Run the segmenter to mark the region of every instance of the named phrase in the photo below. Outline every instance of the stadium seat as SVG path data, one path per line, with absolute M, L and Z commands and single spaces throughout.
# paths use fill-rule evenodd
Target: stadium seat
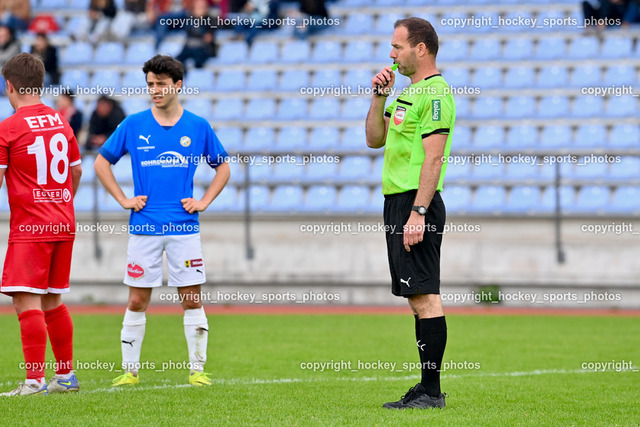
M 256 162 L 248 165 L 249 181 L 252 183 L 261 185 L 265 184 L 270 180 L 271 174 L 273 170 L 273 166 L 266 163 L 262 163 L 261 157 L 257 157 Z
M 217 57 L 217 62 L 223 64 L 241 64 L 247 61 L 247 58 L 249 55 L 247 43 L 244 41 L 229 41 L 222 44 L 219 49 Z
M 455 97 L 456 115 L 456 119 L 462 118 L 465 119 L 471 117 L 471 103 L 468 97 Z
M 470 53 L 469 59 L 482 61 L 487 60 L 493 60 L 499 58 L 501 55 L 501 44 L 499 39 L 481 38 L 476 38 Z
M 464 182 L 468 181 L 471 177 L 471 162 L 462 163 L 460 162 L 456 164 L 454 163 L 450 163 L 447 165 L 446 178 L 446 182 L 453 182 L 451 181 L 460 182 Z M 455 154 L 453 157 L 455 158 Z
M 482 90 L 496 88 L 502 86 L 502 72 L 500 68 L 492 67 L 484 67 L 480 68 L 477 68 L 473 74 L 472 81 L 472 86 L 478 87 Z
M 551 32 L 566 31 L 566 26 L 562 24 L 566 18 L 564 11 L 550 9 L 539 11 L 536 17 L 537 19 L 537 23 L 535 31 L 546 31 Z M 552 3 L 556 0 L 537 0 L 536 4 L 537 3 Z M 549 25 L 545 25 L 545 22 L 554 22 L 554 26 Z
M 157 49 L 158 54 L 167 55 L 174 57 L 177 57 L 182 51 L 184 47 L 185 42 L 182 40 L 174 40 L 164 39 L 160 44 Z
M 282 185 L 275 188 L 270 204 L 265 207 L 265 210 L 272 212 L 279 212 L 283 213 L 287 212 L 292 213 L 297 212 L 302 207 L 303 201 L 303 191 L 301 187 L 289 185 Z
M 203 117 L 208 120 L 212 119 L 211 118 L 213 109 L 211 99 L 198 97 L 198 98 L 192 97 L 194 98 L 189 98 L 184 102 L 183 107 L 187 110 L 199 116 Z
M 635 77 L 635 68 L 629 65 L 615 65 L 607 68 L 604 78 L 604 82 L 606 82 L 607 86 L 618 85 L 633 85 L 637 81 Z
M 320 127 L 313 128 L 309 137 L 308 144 L 308 149 L 314 152 L 317 151 L 322 152 L 335 149 L 339 144 L 340 136 L 337 128 L 322 126 Z
M 609 204 L 610 196 L 608 187 L 600 186 L 586 186 L 581 188 L 577 195 L 576 202 L 573 206 L 568 209 L 570 213 L 580 213 L 592 215 L 595 214 L 604 214 L 608 204 Z
M 458 31 L 462 31 L 462 29 L 450 24 L 453 22 L 461 22 L 466 19 L 468 19 L 468 13 L 461 11 L 455 11 L 453 12 L 446 12 L 442 14 L 440 19 L 438 19 L 431 21 L 438 34 L 454 33 Z M 449 0 L 439 0 L 438 4 L 442 5 L 448 3 L 445 3 Z
M 585 157 L 578 157 L 578 161 L 575 165 L 573 172 L 573 178 L 577 179 L 594 180 L 601 180 L 606 178 L 608 174 L 609 166 L 606 162 L 597 162 L 589 163 L 585 162 Z
M 334 119 L 338 117 L 339 111 L 339 104 L 337 99 L 333 98 L 317 98 L 312 101 L 310 108 L 309 115 L 309 119 L 319 120 L 323 120 Z
M 220 141 L 227 151 L 234 151 L 240 148 L 243 142 L 243 133 L 241 129 L 237 127 L 216 127 L 214 130 L 216 135 Z
M 566 43 L 564 38 L 558 37 L 545 37 L 539 39 L 536 48 L 536 58 L 546 60 L 564 58 L 566 51 Z
M 598 85 L 601 83 L 600 78 L 601 72 L 599 67 L 592 65 L 582 65 L 575 67 L 571 75 L 570 84 L 575 87 L 585 87 Z
M 606 58 L 610 58 L 614 59 L 621 58 L 629 58 L 632 54 L 632 50 L 633 40 L 629 37 L 610 36 L 605 38 L 603 43 L 602 43 L 600 56 Z
M 289 126 L 281 129 L 278 133 L 275 143 L 274 149 L 280 152 L 290 152 L 302 150 L 306 144 L 306 136 L 307 132 L 306 128 L 299 126 Z
M 281 100 L 278 106 L 278 110 L 276 118 L 280 120 L 298 120 L 303 119 L 307 117 L 308 103 L 306 99 L 296 98 L 285 98 Z
M 471 146 L 472 138 L 472 133 L 469 127 L 462 125 L 458 125 L 456 124 L 453 131 L 453 141 L 455 141 L 455 146 L 454 146 L 456 150 L 462 148 L 467 148 Z
M 316 87 L 326 87 L 337 86 L 341 84 L 341 75 L 340 71 L 336 70 L 328 69 L 323 70 L 316 70 L 313 75 L 312 80 L 311 86 Z
M 366 210 L 370 202 L 370 192 L 368 187 L 356 185 L 349 185 L 342 188 L 338 196 L 336 205 L 333 211 L 346 212 L 350 212 L 354 213 L 358 212 L 362 212 Z
M 347 44 L 344 51 L 342 60 L 348 62 L 366 62 L 370 61 L 373 55 L 373 48 L 371 43 L 364 41 L 352 41 Z
M 471 175 L 474 179 L 483 180 L 495 180 L 502 177 L 504 173 L 504 164 L 497 162 L 497 158 L 495 156 L 492 160 L 492 163 L 486 162 L 482 162 L 473 165 L 471 171 Z
M 518 25 L 517 22 L 525 22 L 530 21 L 533 17 L 531 13 L 527 11 L 512 11 L 514 12 L 509 12 L 505 15 L 503 15 L 505 22 L 512 22 L 512 25 L 503 25 L 498 28 L 502 31 L 516 33 L 523 33 L 532 30 L 529 25 Z
M 638 98 L 630 95 L 619 97 L 609 97 L 606 105 L 605 112 L 607 116 L 612 117 L 637 117 L 638 105 Z
M 536 108 L 536 102 L 535 98 L 528 96 L 516 96 L 508 98 L 505 108 L 505 112 L 504 117 L 511 119 L 530 118 L 535 116 Z
M 535 180 L 538 176 L 538 164 L 533 164 L 527 163 L 521 162 L 523 163 L 506 163 L 506 172 L 504 176 L 506 180 L 525 180 L 530 181 Z
M 570 110 L 570 103 L 568 98 L 563 96 L 547 96 L 540 99 L 538 103 L 538 113 L 537 113 L 539 117 L 547 118 L 564 117 L 568 115 Z
M 368 34 L 374 27 L 373 16 L 369 14 L 359 13 L 355 13 L 347 16 L 342 30 L 343 34 L 352 35 Z
M 91 63 L 93 59 L 93 47 L 90 43 L 84 42 L 75 42 L 68 45 L 66 49 L 64 50 L 60 61 L 62 66 L 76 65 L 86 63 Z
M 273 128 L 267 127 L 252 127 L 246 133 L 242 147 L 243 152 L 262 152 L 269 151 L 274 146 L 275 142 L 274 132 Z
M 463 214 L 468 210 L 471 203 L 471 191 L 468 187 L 456 186 L 446 186 L 442 193 L 442 197 L 445 203 L 447 213 L 454 214 Z
M 553 213 L 556 209 L 556 188 L 553 186 L 547 186 L 543 192 L 539 211 L 542 213 Z M 560 204 L 561 212 L 565 213 L 575 205 L 575 191 L 573 187 L 567 186 L 560 186 Z
M 552 147 L 557 149 L 569 147 L 572 141 L 572 131 L 570 127 L 565 125 L 552 125 L 544 127 L 540 136 L 539 145 L 541 147 Z
M 521 38 L 515 37 L 509 39 L 504 47 L 502 57 L 506 60 L 515 60 L 528 59 L 533 57 L 533 43 L 531 39 L 527 38 Z
M 386 64 L 390 65 L 394 62 L 390 57 L 390 53 L 392 48 L 389 42 L 381 42 L 376 45 L 374 51 L 374 55 L 371 62 L 379 62 L 382 66 L 382 64 Z
M 504 87 L 511 89 L 518 89 L 532 87 L 534 86 L 535 78 L 535 70 L 531 67 L 518 66 L 509 68 L 505 75 L 504 82 Z
M 279 60 L 278 51 L 278 44 L 272 41 L 258 40 L 253 43 L 248 57 L 248 63 L 259 64 L 276 62 Z M 246 62 L 247 58 L 242 61 Z
M 583 36 L 572 40 L 569 45 L 567 58 L 572 59 L 585 59 L 590 58 L 597 57 L 599 53 L 599 42 L 597 37 L 593 36 Z
M 309 73 L 305 70 L 290 69 L 286 69 L 280 77 L 279 89 L 283 91 L 295 91 L 299 92 L 301 88 L 309 87 Z
M 304 211 L 319 213 L 329 213 L 335 205 L 336 197 L 336 189 L 332 186 L 311 186 L 307 191 L 303 208 Z
M 397 13 L 384 13 L 379 15 L 375 22 L 373 29 L 373 33 L 380 35 L 392 35 L 395 22 L 398 20 L 406 17 L 406 15 Z M 404 0 L 377 0 L 376 4 L 382 7 L 384 2 L 395 3 L 387 5 L 404 5 Z M 387 42 L 387 58 L 391 48 L 389 42 Z
M 278 79 L 276 70 L 272 69 L 258 69 L 254 68 L 249 74 L 246 88 L 243 89 L 246 91 L 264 91 L 275 90 L 277 86 L 277 81 Z
M 351 94 L 358 94 L 358 92 L 364 88 L 369 88 L 371 84 L 371 79 L 373 75 L 369 70 L 357 69 L 352 69 L 347 71 L 343 79 L 343 86 L 351 88 Z
M 213 73 L 211 71 L 204 69 L 193 69 L 186 74 L 184 85 L 188 88 L 192 88 L 197 89 L 200 94 L 206 92 L 211 92 L 215 90 Z
M 568 74 L 566 68 L 553 65 L 542 68 L 538 74 L 537 81 L 537 86 L 541 88 L 562 88 L 567 86 L 568 82 Z
M 86 88 L 89 84 L 89 75 L 88 71 L 75 69 L 76 70 L 69 70 L 62 73 L 60 82 L 62 86 L 68 86 L 75 90 L 76 87 Z
M 343 101 L 342 105 L 341 114 L 341 118 L 348 119 L 365 120 L 370 106 L 371 101 L 367 98 L 361 97 L 355 97 L 353 98 L 349 98 Z
M 347 127 L 341 136 L 339 148 L 345 151 L 359 151 L 368 152 L 369 150 L 366 144 L 366 136 L 365 131 L 363 126 Z
M 151 107 L 151 103 L 149 99 L 143 98 L 125 98 L 121 105 L 124 111 L 127 116 L 143 111 Z
M 328 63 L 339 62 L 342 57 L 341 53 L 342 49 L 340 43 L 332 41 L 320 41 L 315 44 L 312 54 L 311 59 L 312 62 L 323 63 Z
M 125 73 L 122 80 L 122 87 L 130 90 L 136 88 L 146 88 L 147 86 L 145 76 L 139 68 L 135 70 L 130 70 Z
M 609 135 L 608 144 L 611 147 L 622 148 L 633 147 L 637 147 L 640 140 L 640 129 L 637 125 L 625 124 L 618 124 L 613 127 Z
M 95 87 L 99 86 L 104 87 L 115 88 L 118 92 L 121 88 L 120 81 L 120 74 L 116 71 L 112 70 L 100 69 L 93 74 L 91 81 L 91 85 Z
M 299 183 L 304 171 L 304 166 L 302 158 L 298 156 L 282 156 L 287 159 L 280 162 L 278 162 L 271 166 L 272 170 L 270 178 L 271 181 L 287 183 Z
M 538 143 L 538 129 L 531 125 L 517 125 L 510 128 L 507 134 L 506 141 L 506 145 L 510 148 L 530 148 L 535 147 Z
M 270 205 L 270 192 L 268 187 L 261 185 L 251 185 L 249 192 L 249 201 L 251 208 L 252 212 L 263 212 L 266 207 Z
M 124 57 L 124 63 L 132 65 L 139 65 L 141 61 L 146 59 L 144 58 L 151 58 L 156 55 L 155 49 L 153 45 L 147 42 L 135 42 L 130 44 L 128 48 Z
M 284 63 L 295 63 L 308 62 L 310 55 L 310 46 L 309 42 L 300 40 L 296 40 L 294 41 L 290 41 L 283 44 L 281 52 L 281 61 Z
M 209 212 L 227 212 L 238 211 L 240 210 L 238 196 L 238 192 L 235 186 L 227 185 L 223 190 L 216 198 L 212 203 L 207 210 Z
M 574 117 L 596 117 L 602 115 L 603 107 L 603 99 L 600 97 L 591 96 L 583 97 L 585 96 L 580 96 L 575 98 L 572 106 L 571 115 Z
M 466 85 L 470 85 L 471 81 L 469 70 L 467 68 L 457 67 L 451 67 L 443 71 L 443 76 L 447 82 L 451 87 L 461 87 Z
M 637 183 L 640 179 L 640 158 L 633 156 L 622 156 L 619 163 L 612 163 L 610 166 L 610 172 L 608 178 L 616 180 L 621 180 L 626 183 L 635 182 Z
M 246 89 L 245 82 L 245 76 L 244 72 L 236 70 L 223 70 L 218 74 L 215 89 L 217 91 L 240 91 Z
M 606 128 L 602 125 L 590 124 L 592 125 L 585 125 L 579 126 L 574 137 L 574 147 L 606 147 L 607 133 Z
M 499 148 L 504 142 L 504 130 L 502 126 L 490 125 L 486 126 L 482 126 L 477 128 L 473 138 L 473 148 Z
M 441 42 L 440 47 L 438 51 L 438 60 L 443 62 L 454 61 L 466 60 L 469 56 L 468 49 L 468 45 L 465 40 L 461 40 L 453 39 L 453 40 Z
M 498 186 L 483 186 L 476 189 L 472 203 L 469 207 L 468 211 L 472 213 L 487 214 L 498 214 L 503 211 L 506 200 L 506 192 L 504 187 Z
M 233 99 L 224 99 L 217 101 L 214 110 L 213 117 L 213 121 L 218 121 L 223 122 L 227 120 L 235 120 L 243 117 L 244 111 L 243 99 L 231 98 Z
M 124 62 L 124 49 L 122 44 L 117 42 L 104 42 L 99 44 L 96 48 L 93 62 L 97 64 L 119 64 Z
M 276 114 L 276 103 L 274 99 L 268 98 L 256 98 L 250 100 L 247 105 L 245 113 L 243 119 L 248 120 L 254 120 L 258 121 L 263 120 L 269 120 L 273 118 Z
M 364 183 L 370 177 L 371 171 L 371 158 L 367 156 L 346 156 L 341 159 L 340 163 L 338 179 L 343 182 L 352 183 Z
M 516 186 L 511 189 L 505 208 L 507 212 L 522 214 L 530 214 L 534 213 L 540 205 L 541 197 L 540 189 L 538 187 L 530 186 Z
M 473 118 L 494 118 L 502 116 L 502 99 L 494 96 L 485 96 L 476 98 L 473 107 Z
M 304 173 L 301 178 L 302 181 L 307 182 L 329 184 L 335 182 L 338 176 L 338 162 L 331 162 L 313 161 L 306 165 Z
M 606 206 L 606 211 L 610 213 L 616 213 L 629 215 L 631 214 L 636 215 L 640 215 L 640 187 L 634 186 L 622 186 L 615 189 L 611 203 Z

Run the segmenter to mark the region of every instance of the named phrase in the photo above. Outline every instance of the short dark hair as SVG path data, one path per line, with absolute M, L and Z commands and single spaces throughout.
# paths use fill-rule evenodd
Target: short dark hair
M 27 53 L 21 53 L 8 60 L 2 69 L 2 76 L 13 85 L 16 90 L 22 94 L 25 89 L 29 88 L 31 93 L 38 93 L 43 86 L 45 73 L 45 68 L 43 62 L 38 56 Z
M 411 17 L 403 19 L 397 20 L 394 25 L 394 29 L 402 26 L 406 28 L 408 32 L 408 41 L 411 47 L 414 47 L 420 43 L 424 43 L 428 51 L 435 57 L 436 57 L 439 45 L 438 36 L 435 30 L 429 21 L 418 17 Z
M 156 55 L 145 63 L 142 69 L 146 76 L 150 72 L 158 75 L 165 74 L 169 76 L 174 83 L 184 78 L 184 65 L 179 61 L 168 55 Z

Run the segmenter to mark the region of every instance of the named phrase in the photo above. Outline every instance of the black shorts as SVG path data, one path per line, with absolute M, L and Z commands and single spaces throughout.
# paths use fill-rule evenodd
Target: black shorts
M 411 209 L 415 202 L 416 190 L 385 196 L 384 209 L 384 218 L 389 264 L 392 281 L 392 293 L 397 296 L 408 297 L 419 294 L 440 294 L 440 252 L 443 232 L 446 216 L 445 207 L 439 192 L 436 192 L 429 206 L 425 219 L 425 230 L 422 242 L 412 246 L 410 252 L 406 251 L 403 241 L 403 229 L 411 213 Z

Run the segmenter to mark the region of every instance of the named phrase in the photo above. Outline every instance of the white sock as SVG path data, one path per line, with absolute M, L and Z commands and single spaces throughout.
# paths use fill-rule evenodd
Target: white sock
M 70 379 L 74 372 L 73 373 L 73 370 L 66 374 L 56 375 L 59 378 L 65 380 Z
M 25 380 L 25 384 L 34 386 L 38 386 L 38 387 L 42 386 L 45 382 L 45 377 L 38 379 L 27 379 Z
M 209 328 L 207 318 L 205 314 L 204 308 L 184 310 L 184 329 L 188 347 L 190 367 L 192 372 L 203 372 L 207 357 L 208 333 Z
M 121 333 L 122 365 L 124 372 L 131 372 L 136 376 L 140 365 L 140 359 L 141 349 L 145 333 L 146 317 L 144 312 L 134 312 L 127 309 L 124 317 Z

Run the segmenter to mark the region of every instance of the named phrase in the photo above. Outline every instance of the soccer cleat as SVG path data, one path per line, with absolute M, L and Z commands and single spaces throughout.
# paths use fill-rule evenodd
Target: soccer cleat
M 48 391 L 52 393 L 58 393 L 75 392 L 79 391 L 79 382 L 74 372 L 69 378 L 65 379 L 62 376 L 54 375 L 49 382 Z
M 115 378 L 112 383 L 112 387 L 116 387 L 126 385 L 134 385 L 139 383 L 139 378 L 138 376 L 134 376 L 131 372 L 127 372 Z
M 210 385 L 212 385 L 212 382 L 207 373 L 201 372 L 194 372 L 190 374 L 189 379 L 189 384 L 197 386 Z
M 44 395 L 48 394 L 48 388 L 46 382 L 39 386 L 24 383 L 20 383 L 17 388 L 11 391 L 4 393 L 0 394 L 0 396 L 12 396 L 35 395 Z
M 445 394 L 440 393 L 439 397 L 433 397 L 428 395 L 424 387 L 420 382 L 417 385 L 409 389 L 409 391 L 398 401 L 385 403 L 382 407 L 389 409 L 417 409 L 440 408 L 445 408 Z

